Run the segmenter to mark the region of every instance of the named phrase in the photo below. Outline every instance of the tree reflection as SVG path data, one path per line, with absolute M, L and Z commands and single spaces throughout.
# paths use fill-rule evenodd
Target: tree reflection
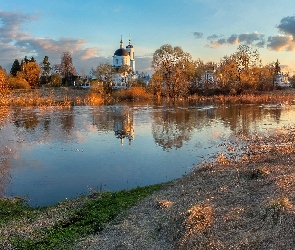
M 71 132 L 74 127 L 75 114 L 74 116 L 72 108 L 63 112 L 59 119 L 61 124 L 61 127 L 62 131 L 67 132 L 67 134 L 71 134 Z
M 152 132 L 155 142 L 159 145 L 165 150 L 176 148 L 181 148 L 184 141 L 189 141 L 192 135 L 192 130 L 194 126 L 195 120 L 194 114 L 190 112 L 186 109 L 165 109 L 159 112 L 155 112 L 152 122 Z
M 264 119 L 268 119 L 270 118 L 276 122 L 280 121 L 282 109 L 278 106 L 239 105 L 221 105 L 217 106 L 196 104 L 196 106 L 170 107 L 165 107 L 159 111 L 153 113 L 152 126 L 152 131 L 155 142 L 165 150 L 175 148 L 181 148 L 186 140 L 188 142 L 194 133 L 194 129 L 200 130 L 207 126 L 212 126 L 211 122 L 222 122 L 223 126 L 230 129 L 235 134 L 244 134 L 246 135 L 255 131 L 260 128 Z
M 24 128 L 27 130 L 34 130 L 37 126 L 39 124 L 39 120 L 35 110 L 33 109 L 29 109 L 24 112 L 24 110 L 20 109 L 15 109 L 14 114 L 13 112 L 14 121 L 14 125 L 18 128 Z
M 9 138 L 6 138 L 6 137 L 8 133 L 5 132 L 5 128 L 9 121 L 8 117 L 10 113 L 9 112 L 8 108 L 4 107 L 0 107 L 0 129 L 1 133 L 0 148 L 0 197 L 3 197 L 5 193 L 5 188 L 7 187 L 11 180 L 10 169 L 8 158 L 10 156 L 12 156 L 10 149 L 6 143 L 7 143 Z
M 229 126 L 231 131 L 236 134 L 243 134 L 247 135 L 258 129 L 261 125 L 261 121 L 267 117 L 271 118 L 277 122 L 280 120 L 282 109 L 275 106 L 273 107 L 253 105 L 231 105 L 229 106 L 220 106 L 216 111 L 216 116 L 215 118 L 219 119 L 219 118 L 223 121 L 225 126 Z

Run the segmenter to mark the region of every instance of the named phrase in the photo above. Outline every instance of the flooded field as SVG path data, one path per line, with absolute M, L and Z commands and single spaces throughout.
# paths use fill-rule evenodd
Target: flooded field
M 295 123 L 295 107 L 291 106 L 271 105 L 263 105 L 201 106 L 197 104 L 177 106 L 137 105 L 89 106 L 81 106 L 61 108 L 56 107 L 36 108 L 1 108 L 0 113 L 0 196 L 22 196 L 27 198 L 29 204 L 34 206 L 49 205 L 68 198 L 72 198 L 82 193 L 88 194 L 94 190 L 112 190 L 127 189 L 171 180 L 177 178 L 190 171 L 195 165 L 214 156 L 217 152 L 222 151 L 225 144 L 228 140 L 234 140 L 236 135 L 268 131 Z

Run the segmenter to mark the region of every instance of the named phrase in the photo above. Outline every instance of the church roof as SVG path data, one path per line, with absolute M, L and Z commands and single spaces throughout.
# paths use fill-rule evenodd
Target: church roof
M 125 47 L 127 48 L 133 48 L 133 45 L 130 44 Z
M 118 49 L 115 51 L 114 56 L 128 56 L 129 55 L 126 49 L 122 48 Z

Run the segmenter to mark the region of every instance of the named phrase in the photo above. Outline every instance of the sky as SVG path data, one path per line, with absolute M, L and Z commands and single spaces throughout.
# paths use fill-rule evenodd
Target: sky
M 264 65 L 279 60 L 282 71 L 295 75 L 295 0 L 174 0 L 45 0 L 14 0 L 10 1 L 0 0 L 0 65 L 9 71 L 15 59 L 21 60 L 26 56 L 33 56 L 39 64 L 48 55 L 51 65 L 60 64 L 62 52 L 70 52 L 75 67 L 80 75 L 84 71 L 88 74 L 92 68 L 96 68 L 99 64 L 107 62 L 112 63 L 112 57 L 115 51 L 120 45 L 121 35 L 125 47 L 130 39 L 135 50 L 136 70 L 140 72 L 152 73 L 151 64 L 153 53 L 163 45 L 168 44 L 179 46 L 186 52 L 190 53 L 193 59 L 200 59 L 205 62 L 219 62 L 225 56 L 229 56 L 237 51 L 238 45 L 245 44 L 258 51 Z

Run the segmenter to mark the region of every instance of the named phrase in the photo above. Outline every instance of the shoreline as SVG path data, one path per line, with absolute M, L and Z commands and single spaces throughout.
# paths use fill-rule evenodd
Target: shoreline
M 203 163 L 193 172 L 168 184 L 161 190 L 153 194 L 131 209 L 126 216 L 108 224 L 105 230 L 98 234 L 88 237 L 76 244 L 76 249 L 215 249 L 295 249 L 295 162 L 295 147 L 293 143 L 295 136 L 295 128 L 290 127 L 277 132 L 272 135 L 255 135 L 250 138 L 240 138 L 243 142 L 247 141 L 247 145 L 230 145 L 227 154 L 219 154 L 213 163 Z M 243 154 L 237 153 L 243 148 Z

